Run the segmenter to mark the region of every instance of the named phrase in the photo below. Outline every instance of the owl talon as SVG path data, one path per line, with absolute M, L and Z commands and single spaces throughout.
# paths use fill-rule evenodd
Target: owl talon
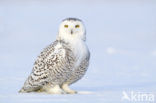
M 67 94 L 76 94 L 78 92 L 70 89 L 68 84 L 64 84 L 63 83 L 62 88 Z
M 77 91 L 72 90 L 70 91 L 66 91 L 67 94 L 77 94 Z

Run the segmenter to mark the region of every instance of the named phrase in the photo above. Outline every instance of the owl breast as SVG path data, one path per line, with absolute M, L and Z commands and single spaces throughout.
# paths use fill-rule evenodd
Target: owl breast
M 76 67 L 79 66 L 82 61 L 83 59 L 84 61 L 84 57 L 85 59 L 88 54 L 89 56 L 89 51 L 87 46 L 83 40 L 77 40 L 73 41 L 71 45 L 73 45 L 71 47 L 73 48 L 74 56 L 75 54 L 76 61 L 75 65 Z

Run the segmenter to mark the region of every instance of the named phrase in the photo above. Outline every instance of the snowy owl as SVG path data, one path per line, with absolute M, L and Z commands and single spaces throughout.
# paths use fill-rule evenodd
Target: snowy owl
M 80 19 L 74 18 L 66 18 L 68 19 L 64 19 L 60 25 L 58 34 L 55 42 L 51 44 L 42 51 L 38 57 L 34 64 L 34 66 L 30 75 L 25 82 L 23 87 L 22 88 L 19 92 L 44 92 L 52 94 L 61 94 L 65 93 L 72 94 L 78 93 L 76 91 L 69 88 L 70 85 L 76 82 L 82 78 L 86 72 L 89 64 L 90 54 L 90 53 L 87 46 L 85 42 L 86 40 L 86 31 L 83 23 Z

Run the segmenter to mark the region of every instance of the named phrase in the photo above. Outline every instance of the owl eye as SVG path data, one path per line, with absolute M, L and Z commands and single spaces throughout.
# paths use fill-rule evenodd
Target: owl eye
M 81 26 L 79 25 L 75 25 L 75 28 L 79 28 Z
M 68 25 L 64 25 L 65 28 L 68 28 Z

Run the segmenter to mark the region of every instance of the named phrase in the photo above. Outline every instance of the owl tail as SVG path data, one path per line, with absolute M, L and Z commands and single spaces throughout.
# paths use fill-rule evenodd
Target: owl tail
M 22 93 L 24 92 L 24 91 L 23 87 L 22 89 L 21 89 L 17 92 Z
M 24 88 L 21 89 L 17 92 L 22 93 L 26 93 L 26 90 L 25 92 Z

